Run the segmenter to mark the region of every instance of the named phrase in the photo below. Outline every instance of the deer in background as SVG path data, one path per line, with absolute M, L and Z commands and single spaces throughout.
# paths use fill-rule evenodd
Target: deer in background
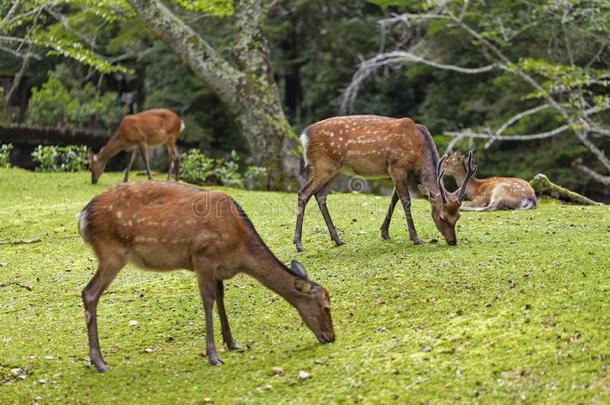
M 88 157 L 89 169 L 92 175 L 92 184 L 97 184 L 109 160 L 124 150 L 130 154 L 128 164 L 124 172 L 124 182 L 128 181 L 129 172 L 135 159 L 137 150 L 139 149 L 146 168 L 148 179 L 152 179 L 149 162 L 147 147 L 162 144 L 167 146 L 169 160 L 168 181 L 175 170 L 175 180 L 179 181 L 180 163 L 180 155 L 177 150 L 176 145 L 177 138 L 184 128 L 184 124 L 180 117 L 172 111 L 167 109 L 152 109 L 124 117 L 113 135 L 97 154 L 88 151 Z
M 537 202 L 535 192 L 529 183 L 522 179 L 517 178 L 495 177 L 484 179 L 479 179 L 472 177 L 465 188 L 467 195 L 472 202 L 461 207 L 461 211 L 489 211 L 503 209 L 531 209 L 536 208 Z M 459 152 L 454 152 L 448 156 L 443 165 L 446 174 L 454 177 L 458 185 L 464 188 L 463 184 L 468 173 L 469 157 L 466 157 Z
M 100 371 L 108 370 L 100 349 L 97 327 L 97 305 L 101 295 L 128 261 L 146 269 L 165 271 L 183 268 L 195 271 L 205 314 L 207 358 L 212 365 L 222 364 L 215 349 L 213 326 L 213 304 L 217 303 L 223 340 L 230 350 L 239 349 L 233 338 L 225 309 L 223 281 L 243 272 L 253 277 L 278 294 L 296 308 L 305 323 L 321 343 L 333 342 L 335 337 L 330 311 L 330 299 L 327 290 L 309 279 L 303 266 L 294 260 L 290 268 L 281 263 L 265 244 L 244 212 L 234 200 L 222 192 L 200 190 L 194 187 L 168 182 L 140 182 L 116 186 L 92 199 L 81 212 L 79 218 L 79 232 L 84 241 L 92 247 L 98 260 L 97 271 L 82 293 L 86 317 L 91 362 Z
M 465 196 L 465 186 L 453 193 L 447 193 L 442 185 L 439 156 L 431 135 L 425 127 L 416 124 L 409 118 L 398 119 L 371 115 L 330 118 L 313 124 L 304 130 L 300 137 L 304 152 L 304 170 L 310 174 L 309 179 L 298 194 L 297 218 L 294 240 L 297 251 L 305 251 L 301 241 L 303 219 L 306 205 L 311 197 L 315 196 L 332 240 L 338 245 L 344 244 L 338 235 L 327 208 L 326 199 L 340 173 L 372 178 L 391 177 L 395 187 L 381 233 L 384 240 L 389 238 L 388 230 L 395 205 L 400 200 L 403 206 L 411 241 L 416 244 L 424 243 L 417 235 L 410 210 L 411 202 L 407 186 L 410 181 L 419 183 L 422 194 L 430 201 L 435 225 L 450 246 L 456 244 L 455 224 L 459 218 L 459 208 Z M 466 186 L 476 170 L 474 166 L 464 181 Z

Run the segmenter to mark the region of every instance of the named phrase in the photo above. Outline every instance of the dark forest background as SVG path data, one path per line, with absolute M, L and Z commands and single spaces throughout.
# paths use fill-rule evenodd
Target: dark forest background
M 366 75 L 350 105 L 349 113 L 378 114 L 397 117 L 408 116 L 430 128 L 442 154 L 452 137 L 442 134 L 469 129 L 473 133 L 491 133 L 514 115 L 542 104 L 548 94 L 557 99 L 572 115 L 595 107 L 601 111 L 590 118 L 601 128 L 585 135 L 603 155 L 609 151 L 610 137 L 603 132 L 607 125 L 609 65 L 609 8 L 605 1 L 496 1 L 450 2 L 442 8 L 434 2 L 412 1 L 285 0 L 269 5 L 262 30 L 268 45 L 268 61 L 292 137 L 311 123 L 338 114 L 346 90 L 359 70 Z M 181 114 L 187 127 L 181 140 L 184 146 L 199 148 L 212 157 L 222 156 L 235 149 L 248 163 L 251 149 L 244 135 L 248 129 L 236 122 L 235 113 L 213 87 L 158 37 L 154 28 L 125 2 L 53 2 L 27 1 L 14 10 L 14 2 L 0 5 L 0 83 L 4 97 L 0 103 L 1 122 L 68 128 L 100 129 L 110 134 L 124 114 L 154 107 L 170 108 Z M 531 141 L 494 141 L 465 137 L 453 147 L 464 150 L 476 147 L 480 177 L 498 175 L 531 178 L 538 172 L 546 173 L 553 181 L 598 199 L 610 199 L 608 172 L 602 159 L 577 137 L 577 125 L 572 123 L 569 129 L 554 136 Z M 227 61 L 248 70 L 233 54 L 233 46 L 241 32 L 235 10 L 257 1 L 168 2 L 164 3 Z M 368 72 L 362 64 L 381 54 L 404 50 L 445 66 L 478 67 L 495 63 L 499 58 L 484 45 L 486 40 L 502 51 L 516 66 L 536 78 L 544 89 L 534 88 L 508 68 L 472 74 L 403 59 L 370 66 Z M 504 134 L 530 134 L 550 131 L 566 122 L 552 109 L 523 117 L 508 128 Z M 476 29 L 482 38 L 471 37 L 454 20 L 425 17 L 430 14 L 446 15 L 450 12 Z

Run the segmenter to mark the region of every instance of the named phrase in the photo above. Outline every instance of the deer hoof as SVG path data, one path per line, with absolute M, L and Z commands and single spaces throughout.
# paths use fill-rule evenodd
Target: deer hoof
M 210 364 L 216 366 L 220 366 L 225 363 L 221 360 L 221 359 L 217 357 L 212 357 L 214 358 L 210 358 L 209 361 Z
M 106 364 L 101 363 L 103 364 L 94 364 L 98 372 L 103 373 L 110 371 L 110 370 L 106 365 Z
M 387 240 L 391 239 L 389 233 L 387 232 L 382 232 L 381 235 L 382 239 Z
M 424 241 L 419 238 L 416 238 L 412 239 L 412 241 L 415 245 L 419 245 L 424 244 Z
M 296 248 L 297 252 L 306 252 L 307 250 L 301 245 L 297 245 Z
M 237 344 L 234 342 L 230 343 L 228 343 L 227 346 L 228 349 L 234 351 L 243 351 L 242 347 Z
M 345 244 L 346 243 L 341 240 L 341 239 L 338 239 L 334 240 L 337 246 L 340 246 Z

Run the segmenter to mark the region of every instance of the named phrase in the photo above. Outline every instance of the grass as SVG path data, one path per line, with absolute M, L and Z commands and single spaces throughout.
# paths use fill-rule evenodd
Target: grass
M 0 403 L 117 403 L 288 402 L 300 403 L 347 402 L 545 402 L 610 402 L 610 208 L 569 206 L 543 200 L 537 210 L 526 212 L 464 213 L 458 224 L 458 247 L 447 246 L 443 241 L 417 246 L 410 244 L 400 209 L 396 212 L 389 241 L 381 240 L 378 230 L 389 199 L 370 195 L 332 194 L 328 205 L 346 245 L 338 248 L 331 244 L 318 208 L 312 203 L 305 218 L 304 243 L 309 252 L 296 255 L 292 241 L 296 201 L 295 194 L 225 190 L 240 202 L 271 249 L 285 262 L 298 257 L 314 279 L 330 290 L 337 340 L 334 344 L 320 346 L 288 303 L 242 274 L 227 283 L 227 309 L 235 337 L 246 351 L 219 353 L 226 365 L 212 368 L 202 356 L 205 344 L 203 314 L 194 278 L 189 272 L 154 273 L 126 267 L 102 298 L 98 311 L 102 348 L 112 372 L 99 375 L 87 362 L 87 338 L 80 293 L 94 272 L 96 260 L 78 236 L 75 215 L 95 195 L 120 181 L 120 174 L 106 173 L 96 187 L 89 184 L 89 174 L 44 174 L 15 169 L 0 169 L 0 266 Z M 423 240 L 442 239 L 434 227 L 426 201 L 414 201 L 414 218 Z M 7 243 L 34 239 L 40 242 L 20 244 Z M 311 374 L 306 380 L 298 377 L 301 370 Z M 283 374 L 275 375 L 272 367 L 283 367 Z

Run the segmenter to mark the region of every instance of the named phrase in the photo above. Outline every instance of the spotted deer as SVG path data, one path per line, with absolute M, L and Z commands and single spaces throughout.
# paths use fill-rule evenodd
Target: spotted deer
M 206 349 L 209 362 L 215 366 L 222 363 L 216 352 L 213 328 L 213 305 L 217 304 L 223 340 L 230 350 L 240 349 L 233 338 L 225 309 L 223 281 L 241 272 L 250 275 L 294 306 L 305 323 L 321 343 L 333 342 L 335 337 L 330 311 L 329 293 L 321 286 L 310 280 L 303 266 L 295 260 L 288 268 L 267 247 L 244 212 L 234 200 L 222 192 L 201 190 L 190 186 L 169 182 L 139 182 L 118 185 L 92 199 L 81 212 L 79 218 L 79 229 L 82 239 L 91 246 L 98 260 L 97 271 L 82 292 L 87 327 L 91 363 L 101 372 L 108 370 L 100 349 L 97 325 L 97 306 L 101 295 L 128 261 L 144 269 L 159 271 L 187 269 L 195 273 L 204 307 L 206 331 Z
M 419 183 L 421 192 L 431 203 L 432 217 L 437 228 L 450 246 L 457 244 L 455 225 L 460 216 L 459 208 L 465 196 L 465 186 L 454 193 L 449 193 L 443 188 L 439 156 L 431 135 L 424 126 L 417 125 L 409 118 L 398 119 L 371 115 L 361 115 L 330 118 L 316 123 L 305 129 L 300 137 L 304 154 L 304 171 L 309 174 L 309 179 L 298 194 L 297 216 L 294 243 L 298 251 L 305 251 L 301 241 L 303 220 L 306 205 L 311 197 L 315 196 L 332 240 L 338 245 L 343 245 L 330 216 L 326 203 L 328 193 L 341 173 L 371 178 L 392 178 L 394 189 L 386 217 L 381 228 L 382 238 L 389 239 L 389 227 L 394 208 L 399 199 L 402 203 L 411 240 L 416 244 L 423 243 L 416 231 L 410 210 L 411 202 L 407 186 L 409 182 Z M 464 182 L 466 186 L 477 168 L 472 167 Z
M 461 207 L 461 211 L 488 211 L 504 209 L 531 209 L 536 208 L 537 202 L 535 192 L 528 182 L 522 179 L 517 178 L 495 177 L 484 179 L 478 179 L 472 176 L 465 189 L 467 195 L 472 202 Z M 468 166 L 467 157 L 458 152 L 454 152 L 448 156 L 443 165 L 446 174 L 454 177 L 459 186 L 462 186 L 468 171 Z
M 147 146 L 165 144 L 168 150 L 169 160 L 168 181 L 175 170 L 175 180 L 179 181 L 180 163 L 180 155 L 176 147 L 176 141 L 179 135 L 184 129 L 184 124 L 180 117 L 172 111 L 167 109 L 152 109 L 124 117 L 113 135 L 96 155 L 90 149 L 88 153 L 88 161 L 92 184 L 96 184 L 101 176 L 108 161 L 122 151 L 129 153 L 129 161 L 124 173 L 123 181 L 127 182 L 130 169 L 135 159 L 137 150 L 139 149 L 146 168 L 148 179 L 152 179 L 149 162 Z

